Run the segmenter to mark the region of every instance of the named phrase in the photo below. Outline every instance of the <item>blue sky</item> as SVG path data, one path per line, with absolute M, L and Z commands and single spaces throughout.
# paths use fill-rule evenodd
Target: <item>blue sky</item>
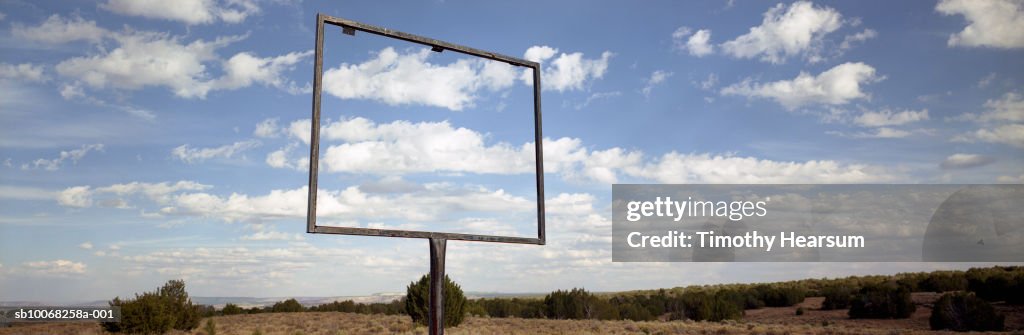
M 878 264 L 753 264 L 611 263 L 610 199 L 611 183 L 1021 183 L 1024 179 L 1024 60 L 1024 5 L 1020 1 L 808 2 L 664 2 L 644 4 L 575 2 L 479 3 L 475 2 L 315 3 L 252 0 L 175 2 L 107 0 L 99 3 L 6 1 L 0 4 L 0 260 L 1 300 L 81 301 L 129 295 L 183 277 L 195 296 L 304 296 L 357 295 L 398 290 L 427 270 L 425 241 L 304 234 L 304 216 L 314 19 L 318 12 L 541 62 L 549 244 L 543 247 L 450 242 L 448 272 L 470 291 L 540 292 L 577 286 L 603 291 L 968 267 L 972 264 L 902 263 Z M 321 190 L 321 221 L 338 225 L 530 235 L 534 218 L 530 85 L 519 69 L 360 34 L 351 37 L 329 28 L 326 43 Z

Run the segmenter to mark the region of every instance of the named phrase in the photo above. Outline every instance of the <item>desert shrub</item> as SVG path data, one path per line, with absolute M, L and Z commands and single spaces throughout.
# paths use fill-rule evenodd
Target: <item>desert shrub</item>
M 591 319 L 608 320 L 618 320 L 622 319 L 618 305 L 609 300 L 602 299 L 595 297 L 593 303 L 593 311 L 590 316 Z
M 800 315 L 804 315 L 805 311 L 803 307 L 798 307 L 795 312 L 795 315 L 800 316 Z
M 821 289 L 820 293 L 825 297 L 821 309 L 826 310 L 845 309 L 849 307 L 850 301 L 854 290 L 848 287 L 836 285 L 837 286 L 831 286 Z
M 1013 280 L 1006 293 L 1005 302 L 1009 304 L 1019 305 L 1024 303 L 1024 273 L 1019 273 L 1015 275 Z
M 656 319 L 656 316 L 651 314 L 649 310 L 641 305 L 633 304 L 635 303 L 626 302 L 621 304 L 617 305 L 620 318 L 625 320 L 640 321 L 652 321 Z
M 723 289 L 713 293 L 709 291 L 693 291 L 682 294 L 679 298 L 679 311 L 673 313 L 669 318 L 676 319 L 688 319 L 698 321 L 720 321 L 730 319 L 738 319 L 742 317 L 745 303 L 745 299 L 744 295 L 735 290 L 729 289 Z
M 171 328 L 181 330 L 190 330 L 198 327 L 201 320 L 199 306 L 193 305 L 185 288 L 185 284 L 183 280 L 170 280 L 159 291 L 160 296 L 167 300 L 168 312 L 175 316 L 175 322 Z
M 987 302 L 979 298 L 973 293 L 945 293 L 940 299 L 935 302 L 929 321 L 932 330 L 950 329 L 956 331 L 1001 331 L 1004 327 L 1004 316 L 996 312 L 994 308 Z
M 202 318 L 217 316 L 217 311 L 215 307 L 210 305 L 197 305 L 197 309 L 199 317 Z
M 744 302 L 744 309 L 759 309 L 765 307 L 765 302 L 761 299 L 758 291 L 754 289 L 748 289 L 743 292 Z
M 465 310 L 467 315 L 478 317 L 487 317 L 489 316 L 484 306 L 477 301 L 471 300 L 467 302 Z
M 283 313 L 302 312 L 306 309 L 295 299 L 291 298 L 286 300 L 277 302 L 270 308 L 271 312 L 278 313 Z
M 774 307 L 786 307 L 795 305 L 803 301 L 805 297 L 805 291 L 803 288 L 794 286 L 785 286 L 777 284 L 770 285 L 764 284 L 766 285 L 759 285 L 754 288 L 755 292 L 759 295 L 760 300 L 763 301 L 765 306 Z
M 488 316 L 502 318 L 508 317 L 529 318 L 544 318 L 546 307 L 543 300 L 535 299 L 531 299 L 513 298 L 509 299 L 505 298 L 497 298 L 485 299 L 475 299 L 475 303 L 481 306 L 485 309 Z
M 597 312 L 599 299 L 584 289 L 580 288 L 574 288 L 569 291 L 558 290 L 547 295 L 544 300 L 546 316 L 553 319 L 592 319 L 597 317 Z
M 858 294 L 851 300 L 848 315 L 852 318 L 874 318 L 878 319 L 893 318 L 907 318 L 915 311 L 916 307 L 912 302 L 910 289 L 895 282 L 869 285 L 862 288 Z
M 395 300 L 389 303 L 372 303 L 367 305 L 359 304 L 367 307 L 365 307 L 369 314 L 381 314 L 392 315 L 405 314 L 405 299 L 398 299 L 400 300 Z
M 668 309 L 670 299 L 667 295 L 665 290 L 661 289 L 654 294 L 622 294 L 612 297 L 608 301 L 618 312 L 618 318 L 611 318 L 614 313 L 605 313 L 598 319 L 617 319 L 639 321 L 648 321 L 657 319 L 657 317 L 665 313 Z
M 674 319 L 707 320 L 710 319 L 713 312 L 713 303 L 710 293 L 703 291 L 695 291 L 693 292 L 686 292 L 678 297 L 679 303 L 678 310 L 670 317 Z
M 417 281 L 411 283 L 407 288 L 407 293 L 405 301 L 405 308 L 406 312 L 412 319 L 416 323 L 427 325 L 429 321 L 429 275 L 424 275 Z M 467 301 L 460 286 L 455 283 L 447 276 L 445 276 L 444 285 L 444 323 L 445 327 L 454 327 L 459 325 L 464 320 L 465 314 L 465 308 Z
M 324 312 L 340 312 L 366 314 L 383 314 L 390 315 L 405 314 L 405 304 L 404 299 L 399 299 L 388 303 L 356 303 L 352 300 L 338 301 L 313 306 L 308 308 L 309 311 Z
M 239 307 L 239 306 L 232 303 L 228 303 L 222 308 L 221 313 L 223 315 L 232 315 L 241 314 L 245 313 L 245 310 Z
M 361 308 L 354 301 L 350 300 L 346 300 L 344 301 L 335 301 L 328 303 L 318 305 L 310 308 L 314 311 L 325 312 L 333 311 L 334 312 L 359 313 Z
M 1024 303 L 1024 268 L 1016 266 L 997 266 L 989 268 L 974 268 L 970 269 L 965 273 L 968 283 L 968 289 L 976 293 L 977 297 L 990 301 L 1004 301 L 1010 304 L 1020 304 Z
M 112 306 L 121 307 L 121 323 L 103 323 L 103 328 L 110 332 L 118 332 L 148 334 L 162 334 L 172 329 L 183 330 L 187 331 L 198 327 L 200 320 L 200 312 L 198 306 L 192 304 L 185 289 L 184 280 L 170 280 L 162 287 L 153 292 L 146 292 L 140 295 L 136 294 L 135 299 L 121 300 L 118 296 L 108 303 Z
M 925 279 L 921 281 L 918 287 L 920 291 L 931 292 L 939 292 L 960 291 L 968 289 L 968 281 L 962 272 L 935 272 L 928 275 Z
M 214 321 L 211 317 L 211 319 L 208 319 L 205 325 L 204 330 L 206 334 L 207 335 L 216 335 L 216 326 Z
M 714 297 L 713 314 L 710 321 L 735 320 L 741 318 L 744 312 L 745 298 L 743 294 L 735 290 L 719 290 Z

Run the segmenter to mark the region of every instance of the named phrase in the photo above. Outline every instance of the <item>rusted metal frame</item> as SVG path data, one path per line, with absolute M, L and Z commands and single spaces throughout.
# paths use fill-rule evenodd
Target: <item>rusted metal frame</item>
M 424 37 L 344 19 L 318 14 L 314 72 L 310 159 L 307 219 L 307 233 L 339 234 L 388 237 L 419 238 L 544 245 L 546 241 L 543 171 L 541 111 L 540 67 L 539 63 Z M 538 234 L 536 238 L 419 231 L 322 226 L 316 225 L 316 209 L 319 150 L 324 32 L 325 24 L 330 24 L 342 27 L 346 34 L 354 30 L 366 32 L 442 49 L 525 67 L 531 68 L 533 73 L 533 85 L 535 138 L 535 152 L 538 222 Z
M 534 99 L 535 149 L 536 181 L 538 221 L 538 235 L 539 245 L 546 245 L 545 211 L 545 206 L 543 156 L 543 142 L 542 125 L 541 102 L 541 74 L 539 65 L 533 69 L 533 95 Z
M 320 127 L 321 96 L 322 84 L 322 73 L 324 34 L 324 22 L 321 15 L 318 13 L 316 28 L 314 71 L 314 77 L 313 84 L 314 88 L 312 104 L 312 113 L 311 120 L 312 124 L 311 131 L 310 163 L 308 184 L 307 233 L 314 233 L 316 229 L 316 207 L 318 184 L 319 139 Z
M 502 236 L 471 234 L 418 231 L 368 228 L 342 227 L 326 226 L 316 226 L 314 233 L 355 235 L 387 237 L 414 238 L 439 239 L 487 242 L 516 243 L 521 244 L 543 244 L 539 238 Z
M 446 239 L 441 238 L 430 238 L 430 267 L 429 290 L 429 305 L 428 320 L 429 334 L 433 334 L 440 335 L 444 333 L 444 288 L 445 278 Z
M 408 33 L 349 20 L 330 16 L 329 15 L 319 14 L 319 18 L 318 23 L 322 22 L 338 26 L 344 28 L 349 28 L 365 32 L 398 39 L 445 50 L 450 50 L 470 55 L 508 63 L 512 65 L 535 68 L 539 68 L 539 63 L 527 60 L 456 44 Z

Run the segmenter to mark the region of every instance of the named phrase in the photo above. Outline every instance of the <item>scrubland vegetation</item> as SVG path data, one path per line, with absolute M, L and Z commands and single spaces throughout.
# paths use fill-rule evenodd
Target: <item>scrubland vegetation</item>
M 861 276 L 833 279 L 810 279 L 778 283 L 693 286 L 654 290 L 610 293 L 592 293 L 580 288 L 552 292 L 540 298 L 493 298 L 466 300 L 458 286 L 447 278 L 446 310 L 454 319 L 445 321 L 451 334 L 517 334 L 646 333 L 780 334 L 791 333 L 822 334 L 898 334 L 937 331 L 1024 331 L 1024 271 L 1023 267 L 993 267 L 966 270 L 899 274 L 891 276 Z M 104 329 L 131 333 L 220 334 L 359 334 L 381 333 L 424 334 L 427 276 L 409 285 L 406 298 L 389 303 L 364 304 L 344 300 L 306 308 L 293 298 L 260 308 L 243 308 L 229 303 L 221 309 L 191 305 L 182 281 L 173 281 L 154 292 L 145 293 L 129 300 L 114 299 L 111 304 L 123 307 L 124 319 L 119 325 L 59 324 L 18 326 L 0 329 L 0 334 L 64 333 L 71 334 L 103 333 Z M 200 317 L 207 318 L 199 330 Z

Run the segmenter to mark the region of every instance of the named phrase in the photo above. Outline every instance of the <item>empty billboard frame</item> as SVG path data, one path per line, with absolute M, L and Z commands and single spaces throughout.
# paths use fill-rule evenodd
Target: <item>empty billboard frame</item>
M 540 67 L 539 63 L 429 38 L 322 14 L 318 14 L 317 19 L 311 127 L 307 221 L 307 233 L 354 235 L 388 237 L 421 238 L 436 240 L 455 240 L 543 245 L 546 243 L 543 169 L 541 99 Z M 357 32 L 363 32 L 422 45 L 429 47 L 436 52 L 450 51 L 495 61 L 507 63 L 514 66 L 532 69 L 534 122 L 534 143 L 537 205 L 537 237 L 506 236 L 425 231 L 329 226 L 317 225 L 317 203 L 321 107 L 325 24 L 341 27 L 341 32 L 347 35 L 353 35 Z

